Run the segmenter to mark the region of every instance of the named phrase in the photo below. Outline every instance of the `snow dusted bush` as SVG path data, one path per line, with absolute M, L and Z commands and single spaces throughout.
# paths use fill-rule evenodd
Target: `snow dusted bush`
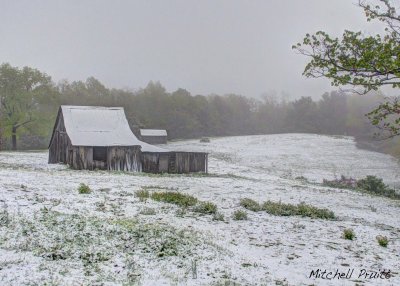
M 278 202 L 267 201 L 262 205 L 262 209 L 268 213 L 273 215 L 282 216 L 299 216 L 315 218 L 328 219 L 334 219 L 335 217 L 334 213 L 327 209 L 323 209 L 315 207 L 311 205 L 308 205 L 304 203 L 301 203 L 297 205 L 289 204 Z
M 353 189 L 355 189 L 357 186 L 357 180 L 353 178 L 350 177 L 348 178 L 342 175 L 340 179 L 336 179 L 332 180 L 323 179 L 323 185 L 334 188 Z
M 386 185 L 381 178 L 377 178 L 376 176 L 368 176 L 365 178 L 357 181 L 357 187 L 362 190 L 369 193 L 377 195 L 382 196 L 388 197 L 394 199 L 400 199 L 400 194 Z
M 87 194 L 91 193 L 91 190 L 89 186 L 83 183 L 81 183 L 78 188 L 78 192 L 81 194 Z
M 193 210 L 196 212 L 204 214 L 215 214 L 217 211 L 217 207 L 214 203 L 208 202 L 201 202 L 195 206 Z
M 240 210 L 236 210 L 233 214 L 233 219 L 236 220 L 247 220 L 248 218 L 247 213 L 244 211 Z
M 257 212 L 258 211 L 262 210 L 262 209 L 259 203 L 251 199 L 248 198 L 244 198 L 240 200 L 240 206 L 241 206 L 249 210 Z
M 351 229 L 345 229 L 343 232 L 343 238 L 349 240 L 353 240 L 355 238 L 355 234 L 353 230 Z
M 387 247 L 388 243 L 388 238 L 386 236 L 378 235 L 376 238 L 378 242 L 379 245 L 383 247 Z
M 367 176 L 363 179 L 358 180 L 351 178 L 347 178 L 342 175 L 340 179 L 331 180 L 323 179 L 323 185 L 335 188 L 351 189 L 355 189 L 359 191 L 375 195 L 387 197 L 394 199 L 400 199 L 400 193 L 396 192 L 396 191 L 385 184 L 382 179 L 375 176 L 370 176 L 372 175 Z
M 141 189 L 135 192 L 135 197 L 140 198 L 138 199 L 142 202 L 146 201 L 149 198 L 150 194 L 149 196 L 149 191 L 146 189 Z
M 216 221 L 224 221 L 224 215 L 221 213 L 217 212 L 213 214 L 213 220 Z
M 156 192 L 152 193 L 151 198 L 154 200 L 168 203 L 175 204 L 182 207 L 187 207 L 196 205 L 197 201 L 195 197 L 177 192 Z

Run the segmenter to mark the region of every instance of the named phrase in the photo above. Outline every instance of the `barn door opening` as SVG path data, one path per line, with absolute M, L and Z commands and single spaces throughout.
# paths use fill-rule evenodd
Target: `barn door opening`
M 106 162 L 107 160 L 107 148 L 105 147 L 93 147 L 93 161 L 97 161 Z

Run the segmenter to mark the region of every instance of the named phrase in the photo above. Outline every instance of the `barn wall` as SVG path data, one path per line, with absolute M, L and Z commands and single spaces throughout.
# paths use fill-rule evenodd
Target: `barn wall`
M 70 145 L 70 140 L 66 132 L 63 117 L 60 111 L 57 118 L 57 123 L 54 129 L 52 139 L 49 148 L 49 156 L 48 163 L 67 163 L 68 148 Z
M 159 173 L 159 161 L 160 153 L 149 153 L 145 152 L 147 153 L 142 153 L 141 156 L 142 171 L 144 172 L 153 173 Z
M 67 162 L 71 168 L 80 170 L 83 169 L 93 170 L 93 149 L 92 147 L 82 146 L 72 146 L 69 148 L 68 155 L 68 160 Z
M 166 144 L 167 142 L 167 136 L 141 136 L 141 140 L 147 143 L 152 144 Z
M 140 146 L 132 146 L 124 147 L 119 146 L 115 147 L 109 147 L 107 153 L 107 170 L 127 171 L 134 172 L 139 172 L 142 170 Z
M 207 153 L 191 152 L 176 152 L 176 156 L 175 167 L 176 173 L 186 173 L 199 172 L 203 172 L 208 173 L 207 166 L 208 157 Z
M 175 173 L 208 172 L 207 167 L 207 163 L 208 157 L 207 153 L 189 152 L 167 152 L 169 153 L 144 152 L 142 155 L 142 172 L 158 173 L 162 173 L 166 172 L 171 173 Z
M 107 147 L 107 162 L 93 160 L 93 147 L 81 146 L 72 146 L 69 153 L 68 158 L 68 164 L 74 169 L 83 169 L 94 170 L 96 169 L 111 170 L 133 172 L 141 172 L 140 150 L 139 146 L 125 146 Z

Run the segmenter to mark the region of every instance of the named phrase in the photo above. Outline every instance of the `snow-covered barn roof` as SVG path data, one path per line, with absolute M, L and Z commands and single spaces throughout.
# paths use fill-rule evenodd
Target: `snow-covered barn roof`
M 167 136 L 167 132 L 166 130 L 156 129 L 140 129 L 140 132 L 141 136 Z
M 134 146 L 140 145 L 143 152 L 167 152 L 167 150 L 148 144 L 137 139 L 131 130 L 122 107 L 110 107 L 88 106 L 70 106 L 62 105 L 61 110 L 64 120 L 66 131 L 71 141 L 72 145 L 79 146 Z

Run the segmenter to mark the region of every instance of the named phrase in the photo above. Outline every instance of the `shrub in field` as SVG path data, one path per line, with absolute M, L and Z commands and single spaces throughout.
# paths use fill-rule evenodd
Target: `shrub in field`
M 155 192 L 151 194 L 151 198 L 154 200 L 169 203 L 175 204 L 182 207 L 187 207 L 196 205 L 197 201 L 195 197 L 177 192 Z
M 345 229 L 343 232 L 343 238 L 349 240 L 353 240 L 355 238 L 355 234 L 353 230 L 351 229 Z
M 261 210 L 261 207 L 259 203 L 251 199 L 247 198 L 244 198 L 240 200 L 240 206 L 241 206 L 249 210 L 254 211 L 256 212 Z
M 357 187 L 360 189 L 372 194 L 383 196 L 395 199 L 400 199 L 400 194 L 395 192 L 395 190 L 390 188 L 385 184 L 384 183 L 382 179 L 375 176 L 368 176 L 365 178 L 357 181 Z
M 333 212 L 327 209 L 318 208 L 311 205 L 308 205 L 304 203 L 301 203 L 297 205 L 298 214 L 301 216 L 306 217 L 316 218 L 327 219 L 334 219 L 335 217 Z
M 141 189 L 135 192 L 135 197 L 139 198 L 140 201 L 146 201 L 147 197 L 148 199 L 150 195 L 149 196 L 149 191 L 146 189 Z
M 81 194 L 87 194 L 91 193 L 91 190 L 89 186 L 83 183 L 81 183 L 78 188 L 78 192 Z
M 240 210 L 236 210 L 233 214 L 233 219 L 236 220 L 247 220 L 248 218 L 247 213 L 244 211 Z
M 383 196 L 394 199 L 400 199 L 400 193 L 396 192 L 396 191 L 385 184 L 382 179 L 375 176 L 370 175 L 363 179 L 358 180 L 351 178 L 347 178 L 342 175 L 340 179 L 330 180 L 323 179 L 323 185 L 335 188 L 354 189 L 359 190 L 357 191 L 369 193 L 374 195 Z
M 385 247 L 387 247 L 388 243 L 388 238 L 386 236 L 378 235 L 376 238 L 380 246 Z
M 335 217 L 333 212 L 327 209 L 323 209 L 319 208 L 303 203 L 296 205 L 290 204 L 286 204 L 279 202 L 266 201 L 262 206 L 262 209 L 268 213 L 273 215 L 282 216 L 299 216 L 315 218 L 328 219 L 334 219 Z
M 336 179 L 332 180 L 323 179 L 323 185 L 331 187 L 336 188 L 353 189 L 357 187 L 357 180 L 351 177 L 347 178 L 346 177 L 342 175 L 340 179 Z
M 222 214 L 218 212 L 217 212 L 213 214 L 213 218 L 212 219 L 216 221 L 224 221 L 224 217 L 223 214 Z
M 208 202 L 201 202 L 195 206 L 193 210 L 196 212 L 198 212 L 204 214 L 215 214 L 217 211 L 217 207 L 214 203 Z
M 279 202 L 278 203 L 270 201 L 268 201 L 263 203 L 262 208 L 265 211 L 270 214 L 280 216 L 287 216 L 296 215 L 298 214 L 296 205 L 286 204 Z

